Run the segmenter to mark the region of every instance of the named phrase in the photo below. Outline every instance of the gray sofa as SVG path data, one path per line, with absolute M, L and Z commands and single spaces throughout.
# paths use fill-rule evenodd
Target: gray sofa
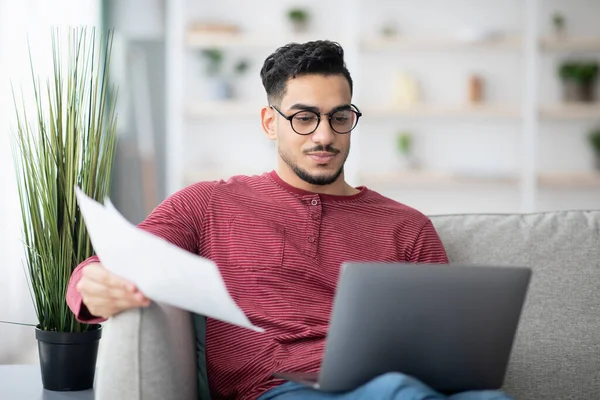
M 600 211 L 564 211 L 546 213 L 503 215 L 488 214 L 432 216 L 432 220 L 446 248 L 451 262 L 531 266 L 534 272 L 503 390 L 517 399 L 600 399 Z M 96 385 L 97 399 L 188 400 L 209 398 L 203 359 L 203 318 L 165 305 L 153 304 L 150 308 L 125 312 L 107 322 L 101 344 Z

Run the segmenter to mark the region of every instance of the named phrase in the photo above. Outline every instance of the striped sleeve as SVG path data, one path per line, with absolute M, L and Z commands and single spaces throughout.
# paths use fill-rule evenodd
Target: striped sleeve
M 204 216 L 206 210 L 209 206 L 216 182 L 201 182 L 183 189 L 169 197 L 158 206 L 151 213 L 138 227 L 166 240 L 175 245 L 190 252 L 196 252 Z M 99 323 L 105 321 L 92 315 L 82 301 L 81 294 L 77 291 L 76 286 L 82 276 L 83 268 L 91 263 L 100 261 L 97 256 L 93 256 L 79 264 L 71 275 L 67 290 L 66 299 L 71 310 L 80 322 L 89 323 Z
M 437 233 L 431 221 L 429 219 L 424 225 L 419 233 L 411 252 L 410 262 L 419 263 L 447 264 L 448 260 L 446 252 L 442 242 Z
M 71 275 L 68 285 L 66 296 L 66 300 L 69 307 L 75 315 L 77 320 L 84 323 L 93 324 L 104 322 L 106 320 L 94 316 L 88 311 L 87 307 L 83 304 L 81 294 L 77 291 L 76 286 L 82 277 L 83 269 L 88 265 L 99 261 L 98 257 L 94 255 L 78 265 Z

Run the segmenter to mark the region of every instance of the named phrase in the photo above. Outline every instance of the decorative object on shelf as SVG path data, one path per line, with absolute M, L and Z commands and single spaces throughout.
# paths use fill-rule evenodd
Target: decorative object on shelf
M 566 26 L 566 20 L 564 16 L 561 12 L 557 11 L 553 13 L 552 18 L 552 25 L 554 34 L 558 37 L 562 37 L 564 35 Z
M 15 100 L 16 116 L 16 132 L 13 144 L 13 158 L 16 169 L 22 220 L 26 270 L 38 323 L 35 327 L 43 387 L 53 391 L 69 391 L 86 390 L 93 387 L 99 341 L 101 337 L 101 325 L 95 324 L 89 325 L 78 322 L 66 303 L 66 294 L 70 276 L 77 265 L 94 254 L 91 242 L 76 200 L 75 187 L 79 187 L 85 194 L 98 201 L 103 201 L 109 194 L 116 142 L 115 90 L 109 88 L 108 74 L 113 36 L 112 32 L 98 34 L 95 29 L 77 28 L 64 32 L 55 29 L 52 33 L 52 67 L 47 80 L 39 78 L 34 67 L 35 63 L 30 53 L 32 84 L 31 99 Z
M 414 142 L 412 133 L 402 131 L 397 133 L 396 138 L 396 147 L 398 152 L 400 156 L 399 160 L 400 164 L 400 168 L 406 170 L 413 170 L 417 169 L 418 164 L 413 153 L 413 144 Z
M 595 157 L 595 167 L 599 172 L 600 170 L 600 128 L 598 128 L 589 133 L 588 138 L 589 141 L 593 149 Z
M 287 11 L 288 20 L 290 20 L 294 33 L 305 33 L 308 29 L 310 17 L 310 14 L 308 10 L 303 8 L 292 8 Z
M 562 81 L 563 89 L 563 100 L 566 102 L 595 102 L 595 84 L 598 72 L 598 62 L 594 60 L 586 61 L 569 60 L 560 65 L 559 70 L 559 75 Z
M 221 49 L 215 48 L 201 50 L 201 53 L 207 62 L 206 69 L 206 73 L 209 79 L 208 82 L 209 89 L 207 93 L 209 101 L 220 101 L 229 100 L 235 97 L 232 83 L 232 79 L 243 74 L 249 67 L 249 62 L 244 59 L 239 60 L 234 64 L 233 73 L 229 75 L 224 74 L 223 70 L 224 58 L 224 53 Z
M 213 48 L 211 49 L 205 49 L 201 51 L 202 56 L 204 57 L 207 63 L 206 68 L 206 73 L 209 78 L 207 82 L 209 89 L 206 93 L 208 96 L 208 100 L 213 101 L 222 101 L 231 98 L 232 92 L 230 83 L 222 74 L 224 55 L 222 50 L 217 48 Z
M 212 76 L 219 75 L 221 71 L 222 66 L 224 57 L 223 51 L 217 48 L 208 49 L 202 50 L 202 55 L 206 58 L 207 62 L 206 68 L 206 72 L 208 76 Z
M 471 105 L 475 105 L 480 104 L 483 100 L 483 79 L 477 75 L 473 74 L 469 76 L 468 85 L 468 100 Z
M 420 86 L 416 78 L 412 74 L 405 72 L 398 72 L 396 75 L 396 79 L 393 91 L 393 106 L 400 108 L 409 108 L 416 105 L 420 102 L 421 94 Z
M 249 62 L 247 60 L 241 59 L 243 60 L 239 60 L 235 65 L 234 69 L 235 75 L 241 75 L 245 72 L 246 72 L 249 66 Z
M 235 64 L 233 70 L 233 74 L 230 78 L 230 82 L 234 80 L 244 74 L 248 69 L 250 64 L 248 60 L 244 59 L 239 59 Z M 236 92 L 236 88 L 240 86 L 237 84 L 231 84 L 230 87 L 230 95 L 233 99 L 239 97 Z
M 381 26 L 380 31 L 380 33 L 382 37 L 387 38 L 393 38 L 397 36 L 398 32 L 397 25 L 395 21 L 387 21 Z

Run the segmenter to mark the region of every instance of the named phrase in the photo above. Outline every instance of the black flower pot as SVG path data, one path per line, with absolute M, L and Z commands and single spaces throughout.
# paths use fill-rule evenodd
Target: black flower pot
M 42 381 L 44 389 L 55 391 L 79 391 L 93 388 L 94 383 L 99 341 L 101 337 L 101 325 L 92 325 L 88 331 L 79 333 L 45 331 L 36 326 L 36 337 L 38 345 Z

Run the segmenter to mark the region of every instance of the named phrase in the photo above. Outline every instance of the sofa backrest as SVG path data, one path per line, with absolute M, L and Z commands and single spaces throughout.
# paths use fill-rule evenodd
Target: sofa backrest
M 431 216 L 432 221 L 445 246 L 451 263 L 530 266 L 533 270 L 533 276 L 512 354 L 504 389 L 516 399 L 589 399 L 600 397 L 600 211 L 563 211 L 520 215 L 494 214 Z

